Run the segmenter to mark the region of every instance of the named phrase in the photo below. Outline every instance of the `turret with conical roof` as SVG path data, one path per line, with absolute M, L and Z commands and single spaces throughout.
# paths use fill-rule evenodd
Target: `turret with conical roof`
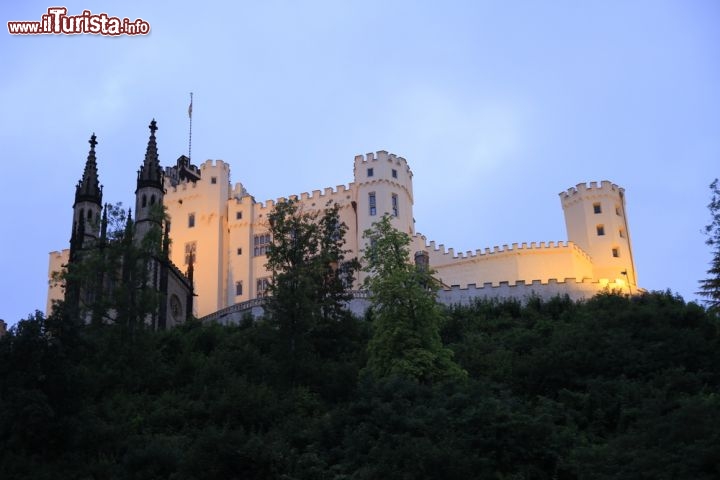
M 156 121 L 153 119 L 149 125 L 150 133 L 144 162 L 138 171 L 136 194 L 135 223 L 135 235 L 139 242 L 153 226 L 161 227 L 163 197 L 164 193 L 163 180 L 163 171 L 160 165 L 155 133 L 158 129 Z

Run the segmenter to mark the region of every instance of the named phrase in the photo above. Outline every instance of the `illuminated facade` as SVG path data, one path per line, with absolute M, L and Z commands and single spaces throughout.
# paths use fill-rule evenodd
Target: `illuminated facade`
M 507 296 L 522 297 L 534 293 L 545 297 L 566 292 L 574 298 L 586 298 L 606 288 L 631 292 L 637 288 L 623 189 L 609 182 L 581 184 L 560 194 L 568 233 L 568 241 L 515 244 L 459 254 L 426 238 L 414 231 L 412 173 L 405 159 L 383 151 L 354 158 L 354 183 L 292 196 L 304 211 L 317 211 L 332 203 L 338 203 L 341 220 L 347 225 L 346 244 L 351 256 L 361 257 L 363 245 L 362 233 L 384 214 L 391 215 L 395 227 L 411 236 L 413 252 L 426 252 L 431 266 L 447 289 L 440 293 L 441 300 L 451 303 L 465 301 L 470 298 Z M 179 266 L 186 265 L 193 254 L 195 261 L 196 316 L 203 317 L 231 306 L 257 298 L 265 293 L 270 275 L 265 268 L 265 249 L 270 241 L 266 217 L 278 201 L 256 202 L 242 184 L 230 185 L 230 165 L 220 160 L 204 162 L 197 168 L 182 156 L 177 165 L 166 169 L 166 190 L 165 201 L 172 223 L 171 259 Z
M 446 288 L 438 294 L 440 300 L 447 303 L 465 302 L 474 298 L 523 297 L 534 294 L 544 297 L 567 293 L 573 298 L 586 298 L 604 289 L 618 289 L 629 294 L 638 290 L 622 188 L 608 181 L 578 185 L 560 194 L 568 235 L 567 241 L 513 244 L 461 253 L 428 240 L 414 230 L 412 173 L 405 159 L 384 151 L 354 157 L 354 182 L 292 196 L 304 211 L 320 211 L 330 204 L 338 204 L 341 220 L 347 225 L 346 246 L 353 256 L 361 257 L 363 246 L 362 232 L 385 214 L 391 215 L 395 227 L 411 236 L 413 252 L 422 252 Z M 218 318 L 217 311 L 241 311 L 238 307 L 265 294 L 271 276 L 266 267 L 266 249 L 271 241 L 267 220 L 268 214 L 280 199 L 257 202 L 241 183 L 230 185 L 230 165 L 222 160 L 207 161 L 196 167 L 187 157 L 181 156 L 175 166 L 165 168 L 163 201 L 171 220 L 170 236 L 172 241 L 169 255 L 173 264 L 184 270 L 193 261 L 195 299 L 193 312 L 196 317 Z M 52 252 L 50 270 L 56 269 L 59 252 Z

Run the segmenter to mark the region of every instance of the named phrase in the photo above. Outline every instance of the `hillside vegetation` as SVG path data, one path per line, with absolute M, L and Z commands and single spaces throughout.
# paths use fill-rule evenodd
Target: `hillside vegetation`
M 287 332 L 271 321 L 245 322 L 235 327 L 192 323 L 169 331 L 129 330 L 120 325 L 83 325 L 60 308 L 48 319 L 39 313 L 21 322 L 0 341 L 0 469 L 3 478 L 146 479 L 376 479 L 381 478 L 604 479 L 608 478 L 711 479 L 720 477 L 720 346 L 717 320 L 700 307 L 666 292 L 630 298 L 605 293 L 579 305 L 561 297 L 547 302 L 534 298 L 526 306 L 516 302 L 482 302 L 441 312 L 440 337 L 462 374 L 431 380 L 401 373 L 378 376 L 366 368 L 374 318 L 323 321 L 303 334 L 303 350 L 293 357 L 292 375 L 288 374 Z

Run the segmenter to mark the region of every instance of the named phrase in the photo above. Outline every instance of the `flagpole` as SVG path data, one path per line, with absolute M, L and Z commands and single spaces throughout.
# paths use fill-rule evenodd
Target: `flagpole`
M 190 164 L 191 157 L 192 135 L 192 116 L 193 98 L 193 94 L 194 93 L 190 92 L 190 104 L 188 108 L 189 124 L 189 137 L 188 158 Z

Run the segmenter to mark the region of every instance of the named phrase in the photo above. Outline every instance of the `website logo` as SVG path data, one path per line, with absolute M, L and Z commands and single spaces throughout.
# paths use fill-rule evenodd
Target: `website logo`
M 84 34 L 107 35 L 111 36 L 128 35 L 147 35 L 150 31 L 150 24 L 141 18 L 133 20 L 111 16 L 105 13 L 94 14 L 89 10 L 85 10 L 79 15 L 67 15 L 67 7 L 51 7 L 47 9 L 47 13 L 42 15 L 40 21 L 7 21 L 8 31 L 11 35 L 26 35 L 63 34 L 67 35 Z

